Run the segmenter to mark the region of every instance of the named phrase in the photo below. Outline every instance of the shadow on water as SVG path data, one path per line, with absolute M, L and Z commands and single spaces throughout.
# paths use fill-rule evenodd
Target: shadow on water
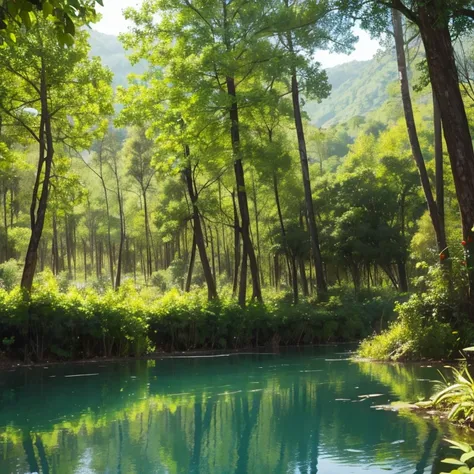
M 29 369 L 0 373 L 0 473 L 144 473 L 214 473 L 218 474 L 283 473 L 382 473 L 417 474 L 442 472 L 439 460 L 447 454 L 443 439 L 449 429 L 438 422 L 410 413 L 397 413 L 375 410 L 372 406 L 400 399 L 412 401 L 430 394 L 437 375 L 436 368 L 417 365 L 388 365 L 351 362 L 340 348 L 312 348 L 302 351 L 286 351 L 279 354 L 245 354 L 213 358 L 169 359 L 123 363 L 74 365 Z

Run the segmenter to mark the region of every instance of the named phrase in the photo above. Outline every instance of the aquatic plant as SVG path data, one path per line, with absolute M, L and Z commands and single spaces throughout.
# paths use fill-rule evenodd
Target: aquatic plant
M 433 406 L 449 409 L 448 418 L 453 421 L 458 421 L 469 424 L 472 424 L 474 420 L 474 380 L 469 371 L 467 365 L 459 369 L 454 367 L 450 367 L 454 379 L 454 383 L 450 383 L 443 377 L 445 387 L 433 396 L 431 400 Z
M 447 464 L 456 466 L 456 468 L 448 473 L 440 473 L 443 474 L 469 474 L 474 472 L 474 451 L 471 446 L 465 443 L 460 442 L 447 439 L 446 441 L 451 444 L 452 448 L 459 450 L 463 452 L 459 457 L 447 458 L 444 459 L 440 462 Z

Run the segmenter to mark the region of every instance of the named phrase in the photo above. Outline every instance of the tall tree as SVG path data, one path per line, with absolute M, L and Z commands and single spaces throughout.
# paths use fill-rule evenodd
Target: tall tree
M 445 228 L 441 219 L 438 204 L 435 200 L 432 190 L 418 136 L 413 109 L 410 90 L 405 48 L 402 20 L 399 10 L 392 9 L 392 20 L 400 82 L 401 94 L 406 124 L 413 157 L 417 166 L 423 191 L 435 233 L 441 262 L 447 261 L 449 254 L 446 237 Z M 436 143 L 436 150 L 439 154 L 439 133 L 435 135 Z
M 391 0 L 387 2 L 380 0 L 365 1 L 361 0 L 340 0 L 338 3 L 341 8 L 363 18 L 363 25 L 377 31 L 383 30 L 388 22 L 390 8 L 397 10 L 418 27 L 424 46 L 430 80 L 435 96 L 438 101 L 445 139 L 450 158 L 457 198 L 460 210 L 468 264 L 471 300 L 474 301 L 474 151 L 465 108 L 459 85 L 459 77 L 454 54 L 453 37 L 471 27 L 474 16 L 474 2 L 470 0 L 449 1 L 437 0 L 415 0 L 409 3 L 399 0 Z
M 111 113 L 111 73 L 101 66 L 99 61 L 88 59 L 87 33 L 83 32 L 77 35 L 77 40 L 73 48 L 65 48 L 58 43 L 52 21 L 37 18 L 35 25 L 24 35 L 19 37 L 14 49 L 9 47 L 2 48 L 0 52 L 0 64 L 2 68 L 2 92 L 0 96 L 0 112 L 3 122 L 24 130 L 38 147 L 38 163 L 30 210 L 31 237 L 26 255 L 21 286 L 30 292 L 36 267 L 39 246 L 47 208 L 51 174 L 55 150 L 55 143 L 62 143 L 65 147 L 86 148 L 92 139 L 100 133 L 100 123 L 104 115 Z
M 293 107 L 293 113 L 299 152 L 305 196 L 306 211 L 316 274 L 316 286 L 320 296 L 325 295 L 327 289 L 322 258 L 320 249 L 319 234 L 314 207 L 308 158 L 301 103 L 303 93 L 306 97 L 320 100 L 328 96 L 330 91 L 326 73 L 320 70 L 320 64 L 310 60 L 317 49 L 323 49 L 332 48 L 341 51 L 346 51 L 350 49 L 354 40 L 350 32 L 351 20 L 335 11 L 332 2 L 302 1 L 291 2 L 284 0 L 279 2 L 280 6 L 276 13 L 275 20 L 278 41 L 288 58 L 288 74 Z
M 125 144 L 124 151 L 125 158 L 127 161 L 127 172 L 138 184 L 143 202 L 144 222 L 145 226 L 146 258 L 146 276 L 150 277 L 153 271 L 152 246 L 152 237 L 150 223 L 150 216 L 148 198 L 149 191 L 154 177 L 156 173 L 156 168 L 152 166 L 153 152 L 154 154 L 153 141 L 147 138 L 144 128 L 133 128 Z
M 230 130 L 230 141 L 236 186 L 237 200 L 240 217 L 239 231 L 242 237 L 243 246 L 239 298 L 240 304 L 245 305 L 247 281 L 246 269 L 249 262 L 252 279 L 253 298 L 262 300 L 258 264 L 250 230 L 250 217 L 244 168 L 244 153 L 242 143 L 242 131 L 239 114 L 241 104 L 259 100 L 244 88 L 262 64 L 273 59 L 275 50 L 271 42 L 260 34 L 271 2 L 229 2 L 220 0 L 206 1 L 201 0 L 172 2 L 164 0 L 147 0 L 140 11 L 129 10 L 127 16 L 135 22 L 135 31 L 125 36 L 125 43 L 138 50 L 136 56 L 146 58 L 156 65 L 172 71 L 172 83 L 191 93 L 198 91 L 202 109 L 207 109 L 207 118 L 220 123 L 219 130 Z M 156 13 L 160 19 L 156 25 Z M 195 119 L 200 119 L 199 113 Z

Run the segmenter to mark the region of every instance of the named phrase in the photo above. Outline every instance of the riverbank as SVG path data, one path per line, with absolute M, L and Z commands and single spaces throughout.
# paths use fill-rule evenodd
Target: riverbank
M 112 357 L 95 357 L 87 359 L 53 360 L 45 360 L 37 362 L 30 361 L 28 362 L 5 358 L 0 358 L 0 372 L 15 369 L 32 368 L 36 368 L 66 365 L 84 365 L 126 363 L 138 361 L 173 359 L 203 359 L 210 358 L 229 357 L 243 355 L 273 355 L 277 356 L 288 350 L 299 350 L 303 352 L 308 349 L 316 348 L 346 347 L 355 349 L 360 341 L 352 341 L 350 342 L 339 342 L 324 344 L 292 346 L 284 346 L 271 349 L 265 347 L 251 348 L 253 347 L 230 350 L 204 350 L 180 351 L 152 353 L 140 356 Z M 348 354 L 353 351 L 348 350 Z
M 226 350 L 231 351 L 260 347 L 273 349 L 278 347 L 359 341 L 386 326 L 393 314 L 393 299 L 385 300 L 376 295 L 358 299 L 353 294 L 341 293 L 331 295 L 326 303 L 306 300 L 295 306 L 286 299 L 286 294 L 266 298 L 265 303 L 250 303 L 243 309 L 234 299 L 223 297 L 215 301 L 208 301 L 202 292 L 184 293 L 174 291 L 155 297 L 124 286 L 118 292 L 110 291 L 101 294 L 89 289 L 82 290 L 73 288 L 61 293 L 57 288 L 39 287 L 26 299 L 19 289 L 8 292 L 0 289 L 0 349 L 5 359 L 40 362 L 47 360 L 75 360 L 123 357 L 140 357 L 155 353 Z

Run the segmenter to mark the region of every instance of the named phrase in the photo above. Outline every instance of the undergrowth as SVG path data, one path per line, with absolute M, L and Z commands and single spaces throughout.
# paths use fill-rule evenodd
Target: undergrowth
M 398 315 L 396 321 L 392 323 L 388 329 L 363 341 L 359 348 L 358 355 L 364 358 L 383 360 L 396 360 L 447 359 L 458 355 L 460 349 L 471 343 L 474 339 L 474 327 L 470 321 L 466 295 L 467 287 L 465 270 L 458 265 L 453 265 L 452 272 L 448 277 L 439 266 L 431 268 L 425 277 L 419 279 L 417 283 L 418 292 L 414 294 L 405 302 L 396 304 L 395 311 Z
M 76 359 L 100 356 L 139 356 L 155 351 L 233 349 L 252 347 L 324 343 L 361 340 L 389 320 L 393 311 L 393 298 L 362 294 L 357 298 L 350 292 L 342 289 L 334 290 L 326 303 L 319 303 L 307 300 L 294 306 L 286 294 L 267 294 L 264 304 L 250 303 L 243 309 L 224 291 L 217 301 L 207 302 L 205 290 L 182 293 L 175 289 L 159 296 L 154 289 L 146 288 L 139 290 L 128 280 L 117 292 L 110 290 L 98 291 L 91 288 L 61 288 L 56 279 L 51 276 L 42 279 L 27 299 L 18 287 L 10 291 L 0 288 L 0 352 L 8 357 L 39 361 L 47 358 L 62 359 Z

